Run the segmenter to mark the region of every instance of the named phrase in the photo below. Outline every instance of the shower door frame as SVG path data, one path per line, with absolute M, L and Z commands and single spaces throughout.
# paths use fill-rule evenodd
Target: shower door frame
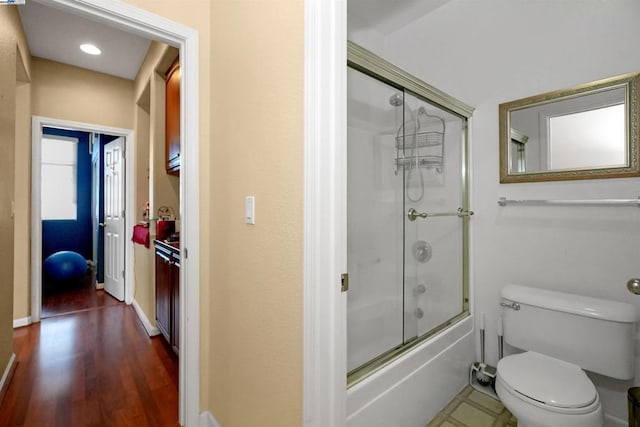
M 473 108 L 420 80 L 371 52 L 348 40 L 347 45 L 347 66 L 392 87 L 402 90 L 426 101 L 462 119 L 461 180 L 461 208 L 465 211 L 470 211 L 469 188 L 469 128 L 468 124 L 473 112 Z M 446 329 L 456 324 L 470 315 L 469 308 L 469 216 L 460 217 L 462 225 L 462 310 L 459 314 L 416 338 L 378 356 L 347 374 L 347 388 L 355 385 L 376 371 L 402 356 L 413 348 Z

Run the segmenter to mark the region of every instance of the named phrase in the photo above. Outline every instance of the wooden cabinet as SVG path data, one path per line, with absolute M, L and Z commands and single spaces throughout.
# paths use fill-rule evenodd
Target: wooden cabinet
M 163 242 L 156 240 L 155 245 L 156 298 L 156 323 L 159 330 L 177 355 L 179 351 L 180 307 L 180 259 L 179 250 Z
M 166 158 L 166 170 L 168 174 L 179 175 L 181 162 L 180 159 L 180 65 L 177 58 L 165 75 L 166 79 L 165 118 Z

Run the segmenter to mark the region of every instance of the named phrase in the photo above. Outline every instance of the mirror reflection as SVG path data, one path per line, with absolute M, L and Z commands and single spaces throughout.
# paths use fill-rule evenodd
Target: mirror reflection
M 630 74 L 565 90 L 535 96 L 500 105 L 500 120 L 501 182 L 518 182 L 569 179 L 580 179 L 631 176 L 639 176 L 637 131 L 638 115 L 636 90 L 638 74 Z

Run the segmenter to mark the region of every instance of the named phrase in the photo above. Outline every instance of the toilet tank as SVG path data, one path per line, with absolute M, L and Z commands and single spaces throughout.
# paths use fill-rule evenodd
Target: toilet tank
M 586 370 L 619 379 L 630 379 L 634 377 L 635 357 L 635 330 L 636 314 L 634 306 L 624 303 L 516 285 L 507 285 L 501 291 L 504 340 L 511 345 L 520 349 L 533 351 L 576 364 Z

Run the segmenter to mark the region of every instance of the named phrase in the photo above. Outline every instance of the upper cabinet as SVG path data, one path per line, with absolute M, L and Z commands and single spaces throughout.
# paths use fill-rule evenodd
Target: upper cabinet
M 165 115 L 166 157 L 166 170 L 168 174 L 179 175 L 181 162 L 180 157 L 180 67 L 179 60 L 177 59 L 166 72 L 166 110 Z

